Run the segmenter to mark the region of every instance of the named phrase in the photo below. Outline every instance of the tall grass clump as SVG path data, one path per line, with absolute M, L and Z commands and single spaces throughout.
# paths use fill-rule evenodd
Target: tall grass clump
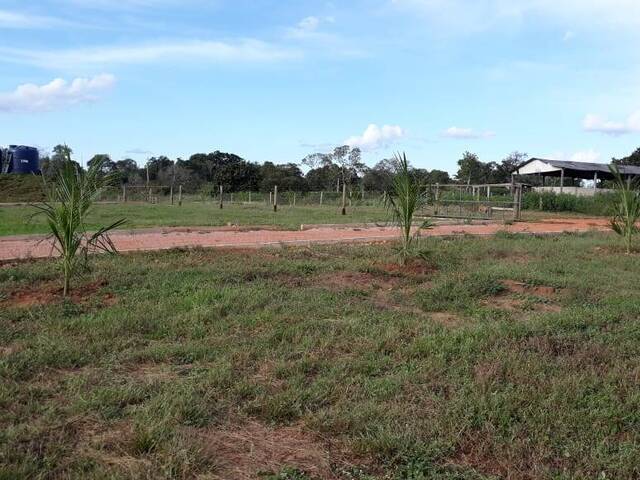
M 640 193 L 638 190 L 638 183 L 637 179 L 627 181 L 621 176 L 618 166 L 610 166 L 611 173 L 613 174 L 616 193 L 616 198 L 614 214 L 611 220 L 611 226 L 614 232 L 623 237 L 627 255 L 631 253 L 632 239 L 639 230 L 637 223 L 640 218 Z
M 597 192 L 594 196 L 588 197 L 580 197 L 565 193 L 559 194 L 552 192 L 533 192 L 528 192 L 523 195 L 523 209 L 530 210 L 538 210 L 552 212 L 574 212 L 587 215 L 608 216 L 615 202 L 616 196 L 614 193 L 605 193 Z
M 428 199 L 425 185 L 413 174 L 405 153 L 393 156 L 396 164 L 396 172 L 393 179 L 391 189 L 385 196 L 385 205 L 392 218 L 392 222 L 400 227 L 401 233 L 400 260 L 404 265 L 411 254 L 414 241 L 419 234 L 420 230 L 431 226 L 431 221 L 427 219 L 412 233 L 414 216 L 427 205 Z
M 68 295 L 71 277 L 81 268 L 87 268 L 88 254 L 93 251 L 116 252 L 115 247 L 108 235 L 110 231 L 122 225 L 126 219 L 121 219 L 92 233 L 87 232 L 86 220 L 95 201 L 106 187 L 113 184 L 115 180 L 115 174 L 103 174 L 103 161 L 93 161 L 85 172 L 67 157 L 57 171 L 52 185 L 45 184 L 47 201 L 33 206 L 38 210 L 36 215 L 44 215 L 51 236 L 54 240 L 54 247 L 60 256 L 63 280 L 63 297 Z

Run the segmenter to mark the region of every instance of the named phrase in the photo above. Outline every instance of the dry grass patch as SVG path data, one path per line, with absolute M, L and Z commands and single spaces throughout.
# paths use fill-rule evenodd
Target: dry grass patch
M 197 442 L 203 446 L 204 454 L 211 457 L 215 466 L 212 473 L 207 478 L 223 480 L 246 480 L 258 478 L 260 474 L 273 474 L 281 471 L 284 466 L 294 468 L 307 473 L 311 478 L 328 479 L 337 478 L 334 472 L 337 465 L 352 466 L 346 459 L 348 452 L 306 430 L 300 423 L 290 426 L 268 426 L 252 419 L 239 424 L 229 425 L 222 428 L 190 429 L 189 434 L 197 438 Z

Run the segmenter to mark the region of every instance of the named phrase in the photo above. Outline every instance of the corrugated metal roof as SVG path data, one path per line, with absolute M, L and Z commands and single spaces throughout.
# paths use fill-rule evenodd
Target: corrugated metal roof
M 556 168 L 563 168 L 569 170 L 592 172 L 599 172 L 610 173 L 609 164 L 598 163 L 580 162 L 536 158 L 532 158 L 519 167 L 520 168 L 529 163 L 536 160 L 546 163 Z M 620 173 L 630 175 L 640 175 L 640 166 L 618 165 Z

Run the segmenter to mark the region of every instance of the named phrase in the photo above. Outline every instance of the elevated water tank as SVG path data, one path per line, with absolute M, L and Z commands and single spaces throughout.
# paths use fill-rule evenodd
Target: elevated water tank
M 9 148 L 12 158 L 12 166 L 9 173 L 18 174 L 40 174 L 40 169 L 39 152 L 37 148 L 26 146 L 11 145 Z

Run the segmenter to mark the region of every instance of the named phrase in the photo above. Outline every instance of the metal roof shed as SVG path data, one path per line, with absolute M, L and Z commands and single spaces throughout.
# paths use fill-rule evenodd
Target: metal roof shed
M 609 169 L 609 164 L 554 160 L 535 158 L 531 158 L 511 174 L 520 176 L 535 175 L 542 176 L 543 181 L 545 177 L 561 177 L 561 189 L 562 189 L 565 177 L 593 180 L 597 183 L 597 180 L 610 180 L 614 178 Z M 635 176 L 640 176 L 640 166 L 620 165 L 618 167 L 623 176 L 629 178 Z

